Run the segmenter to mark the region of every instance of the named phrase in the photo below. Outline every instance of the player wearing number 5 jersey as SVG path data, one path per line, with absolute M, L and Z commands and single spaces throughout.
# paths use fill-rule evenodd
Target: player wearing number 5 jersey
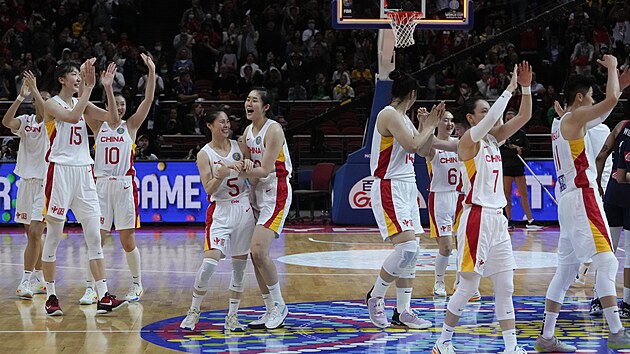
M 491 108 L 485 100 L 473 99 L 467 102 L 464 108 L 465 115 L 472 127 L 461 137 L 458 147 L 458 158 L 463 164 L 462 176 L 464 188 L 467 192 L 464 202 L 464 209 L 457 232 L 458 246 L 458 269 L 460 273 L 460 281 L 455 292 L 448 302 L 446 314 L 440 337 L 433 348 L 433 354 L 455 353 L 452 341 L 454 329 L 467 303 L 478 287 L 482 277 L 490 277 L 493 283 L 496 316 L 502 331 L 506 354 L 526 354 L 525 350 L 517 345 L 515 326 L 515 317 L 512 295 L 514 289 L 513 274 L 516 265 L 512 250 L 511 240 L 507 228 L 507 219 L 502 215 L 506 202 L 503 190 L 502 165 L 498 142 L 506 140 L 531 119 L 532 105 L 530 86 L 533 71 L 526 61 L 514 67 L 510 84 Z M 505 124 L 501 125 L 502 114 L 519 83 L 522 87 L 523 95 L 518 115 Z
M 276 122 L 268 118 L 268 113 L 271 107 L 271 97 L 266 88 L 257 88 L 250 92 L 244 105 L 247 119 L 253 123 L 247 127 L 240 142 L 241 148 L 254 163 L 254 168 L 243 175 L 251 180 L 253 188 L 253 207 L 258 211 L 258 217 L 252 240 L 252 260 L 255 266 L 256 276 L 266 307 L 266 313 L 259 319 L 249 324 L 251 328 L 267 328 L 272 329 L 281 326 L 288 313 L 288 309 L 282 297 L 276 268 L 269 254 L 271 243 L 281 232 L 290 207 L 292 194 L 291 187 L 289 182 L 292 171 L 292 165 L 282 127 Z
M 120 94 L 114 94 L 118 119 L 105 122 L 95 121 L 89 121 L 89 126 L 95 136 L 95 159 L 94 169 L 100 208 L 100 230 L 102 239 L 110 231 L 113 223 L 116 229 L 120 234 L 120 241 L 125 253 L 132 279 L 130 287 L 125 299 L 129 301 L 138 301 L 143 294 L 144 290 L 141 279 L 141 257 L 135 241 L 135 229 L 140 227 L 140 221 L 138 213 L 138 190 L 135 180 L 136 171 L 134 167 L 135 139 L 138 130 L 145 120 L 153 102 L 155 86 L 155 66 L 151 58 L 144 54 L 140 55 L 148 69 L 148 78 L 143 101 L 139 105 L 138 110 L 125 121 L 120 118 L 126 114 L 126 101 Z M 88 270 L 87 288 L 79 304 L 90 304 L 95 302 L 95 295 L 93 281 Z M 111 63 L 109 70 L 115 70 L 115 64 Z
M 97 281 L 96 287 L 99 298 L 97 314 L 124 309 L 128 303 L 117 299 L 109 294 L 105 277 L 105 267 L 99 229 L 100 211 L 92 167 L 93 161 L 89 153 L 86 120 L 113 121 L 118 119 L 116 110 L 105 111 L 96 107 L 88 101 L 96 80 L 93 64 L 96 59 L 88 59 L 81 68 L 81 74 L 76 63 L 68 62 L 58 66 L 55 75 L 61 85 L 60 94 L 45 102 L 45 113 L 44 120 L 50 141 L 50 147 L 46 155 L 48 166 L 44 187 L 45 195 L 45 210 L 48 232 L 44 242 L 42 259 L 48 297 L 46 309 L 48 315 L 62 315 L 55 289 L 56 251 L 62 235 L 66 214 L 70 208 L 82 226 L 87 246 L 92 274 Z M 101 80 L 111 108 L 115 104 L 111 85 L 114 73 L 109 70 L 101 75 Z M 82 90 L 79 99 L 73 97 L 74 93 Z
M 439 249 L 435 265 L 435 274 L 434 295 L 446 297 L 447 295 L 444 283 L 444 276 L 452 249 L 452 237 L 456 231 L 456 218 L 462 207 L 463 195 L 458 191 L 461 190 L 459 164 L 456 152 L 437 149 L 432 149 L 427 158 L 427 167 L 431 181 L 429 187 L 429 200 L 428 204 L 430 224 L 430 234 L 432 238 L 436 238 Z M 438 122 L 436 140 L 447 141 L 458 141 L 450 136 L 454 130 L 453 115 L 449 112 L 445 112 L 444 117 Z
M 367 294 L 366 299 L 370 320 L 375 326 L 383 328 L 389 325 L 384 305 L 384 297 L 390 285 L 395 282 L 397 300 L 392 319 L 393 324 L 416 329 L 429 328 L 432 324 L 416 315 L 410 306 L 413 280 L 416 274 L 416 260 L 419 246 L 415 236 L 424 233 L 421 225 L 417 198 L 418 194 L 415 171 L 413 166 L 415 153 L 426 156 L 430 148 L 434 130 L 444 111 L 444 102 L 440 103 L 429 115 L 421 132 L 416 129 L 406 113 L 414 105 L 418 85 L 415 79 L 401 71 L 395 70 L 388 75 L 393 80 L 391 92 L 392 99 L 389 105 L 382 109 L 378 114 L 373 134 L 370 161 L 371 172 L 375 179 L 371 191 L 371 197 L 373 212 L 383 240 L 393 243 L 394 250 L 384 261 L 373 287 Z
M 244 327 L 238 321 L 237 312 L 244 287 L 244 274 L 255 222 L 249 199 L 249 192 L 244 178 L 239 176 L 239 172 L 247 165 L 247 169 L 253 167 L 252 161 L 244 159 L 244 155 L 236 141 L 228 139 L 230 126 L 229 120 L 224 111 L 215 111 L 207 114 L 205 123 L 211 134 L 212 140 L 202 148 L 197 155 L 197 164 L 204 188 L 210 202 L 206 215 L 206 227 L 204 249 L 204 258 L 195 278 L 191 308 L 179 327 L 193 331 L 199 320 L 201 303 L 209 288 L 209 281 L 217 266 L 220 259 L 231 253 L 233 269 L 230 290 L 229 310 L 224 323 L 225 329 L 231 331 L 244 331 Z

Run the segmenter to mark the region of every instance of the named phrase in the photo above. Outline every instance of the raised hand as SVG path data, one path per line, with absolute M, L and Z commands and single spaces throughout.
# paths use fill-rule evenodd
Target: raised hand
M 554 100 L 554 109 L 557 115 L 560 117 L 564 116 L 564 115 L 566 111 L 566 107 L 562 107 L 560 103 L 556 100 L 555 102 Z
M 433 106 L 432 110 L 431 111 L 425 121 L 425 123 L 427 126 L 435 128 L 443 117 L 445 112 L 445 102 L 441 101 L 437 106 Z
M 95 75 L 95 69 L 93 65 L 94 61 L 95 63 L 95 58 L 91 58 L 93 59 L 88 59 L 84 64 L 83 70 L 81 73 L 81 77 L 83 81 L 86 88 L 91 90 L 95 85 L 96 80 Z
M 108 66 L 106 71 L 101 72 L 101 82 L 104 87 L 111 87 L 113 83 L 115 77 L 116 71 L 116 64 L 112 62 L 108 65 Z
M 630 86 L 630 66 L 626 65 L 623 71 L 618 70 L 618 76 L 620 88 L 622 91 L 629 86 Z
M 531 85 L 532 79 L 532 68 L 527 61 L 524 61 L 520 64 L 518 64 L 518 75 L 517 80 L 518 84 L 524 87 L 528 87 Z
M 33 74 L 29 71 L 25 71 L 23 74 L 23 83 L 19 93 L 22 97 L 26 97 L 31 94 L 34 80 Z
M 510 77 L 510 82 L 506 88 L 506 90 L 512 93 L 515 91 L 518 86 L 518 65 L 515 64 L 514 67 L 511 78 Z
M 616 57 L 612 55 L 608 54 L 604 55 L 602 59 L 597 59 L 597 62 L 601 65 L 609 69 L 614 68 L 616 68 L 618 63 Z
M 140 54 L 140 55 L 145 64 L 148 68 L 150 73 L 155 73 L 155 65 L 152 59 L 147 55 L 143 53 Z
M 25 85 L 27 85 L 29 90 L 32 92 L 37 89 L 36 77 L 33 75 L 31 71 L 25 71 L 23 75 L 24 75 L 24 81 Z

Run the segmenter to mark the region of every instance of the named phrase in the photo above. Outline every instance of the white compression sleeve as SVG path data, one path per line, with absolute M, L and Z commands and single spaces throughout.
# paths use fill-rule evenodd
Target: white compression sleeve
M 471 138 L 475 143 L 480 141 L 484 137 L 488 134 L 498 120 L 502 118 L 505 109 L 512 95 L 509 91 L 504 91 L 503 93 L 495 102 L 491 107 L 484 118 L 477 124 L 470 129 Z

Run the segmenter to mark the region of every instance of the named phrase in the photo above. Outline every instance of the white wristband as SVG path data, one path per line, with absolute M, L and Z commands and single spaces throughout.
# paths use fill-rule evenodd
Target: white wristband
M 522 86 L 521 89 L 522 94 L 525 95 L 531 95 L 531 87 L 529 86 Z
M 24 102 L 22 101 L 26 98 L 24 96 L 20 95 L 18 95 L 16 99 L 17 101 L 22 102 Z

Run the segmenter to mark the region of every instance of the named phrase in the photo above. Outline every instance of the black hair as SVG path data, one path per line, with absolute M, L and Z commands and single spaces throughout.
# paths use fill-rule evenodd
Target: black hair
M 392 88 L 392 99 L 404 100 L 408 94 L 414 90 L 418 91 L 417 90 L 419 86 L 417 81 L 409 75 L 399 70 L 394 70 L 389 74 L 389 78 L 393 81 Z
M 210 131 L 208 127 L 206 126 L 209 124 L 213 124 L 220 115 L 222 113 L 227 114 L 224 110 L 218 109 L 214 109 L 207 112 L 204 112 L 204 116 L 203 119 L 199 119 L 200 129 L 206 136 L 206 138 L 210 141 L 212 140 L 212 136 Z
M 483 98 L 477 97 L 472 97 L 474 98 L 470 98 L 465 101 L 463 106 L 462 107 L 463 117 L 465 121 L 468 114 L 474 115 L 475 113 L 475 109 L 477 105 L 477 102 L 483 100 Z
M 250 91 L 255 91 L 259 94 L 261 102 L 265 105 L 269 105 L 269 108 L 265 114 L 267 118 L 273 118 L 272 110 L 271 109 L 273 105 L 273 97 L 270 91 L 265 87 L 260 86 L 262 87 L 255 87 Z
M 564 90 L 565 94 L 565 98 L 568 106 L 571 106 L 574 102 L 577 94 L 580 93 L 586 95 L 593 86 L 593 80 L 589 77 L 582 75 L 574 75 L 567 80 Z
M 64 77 L 69 73 L 70 73 L 74 70 L 80 71 L 80 64 L 76 62 L 72 61 L 66 61 L 66 62 L 59 64 L 56 68 L 54 74 L 58 84 L 59 89 L 61 87 L 61 83 L 58 82 L 58 79 Z

